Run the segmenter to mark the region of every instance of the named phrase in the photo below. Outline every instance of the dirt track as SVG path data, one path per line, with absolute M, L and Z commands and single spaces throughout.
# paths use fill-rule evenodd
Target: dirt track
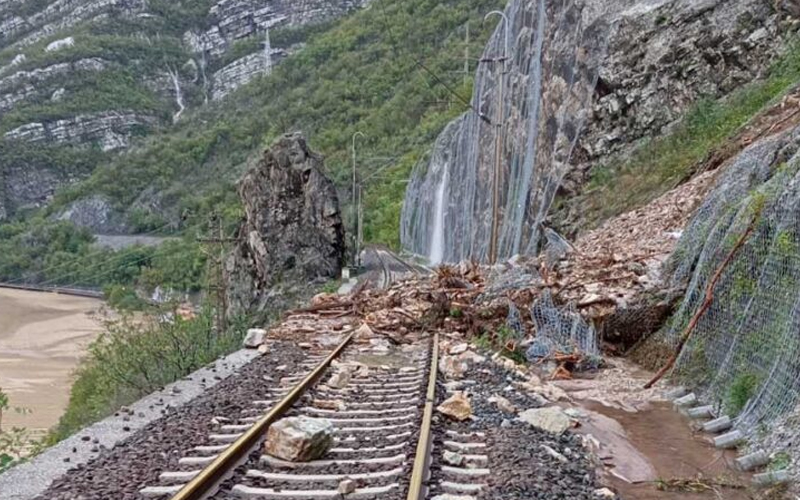
M 21 407 L 31 410 L 30 414 L 18 414 L 13 411 L 4 416 L 4 427 L 21 426 L 32 430 L 50 427 L 55 424 L 66 406 L 72 381 L 72 373 L 89 342 L 100 332 L 100 324 L 91 316 L 102 304 L 100 300 L 61 295 L 13 290 L 0 290 L 0 386 L 9 395 L 12 406 Z

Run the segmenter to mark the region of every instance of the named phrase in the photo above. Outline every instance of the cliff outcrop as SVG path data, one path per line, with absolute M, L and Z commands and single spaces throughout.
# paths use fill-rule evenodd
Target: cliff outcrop
M 542 244 L 543 224 L 548 221 L 557 194 L 569 198 L 582 191 L 592 170 L 629 154 L 641 140 L 665 133 L 698 99 L 723 97 L 764 74 L 785 47 L 796 25 L 790 5 L 760 0 L 662 0 L 647 2 L 611 0 L 547 2 L 510 1 L 505 13 L 509 20 L 507 61 L 500 61 L 506 50 L 506 36 L 501 22 L 486 48 L 476 75 L 472 104 L 474 108 L 448 127 L 427 159 L 419 164 L 407 191 L 402 223 L 402 243 L 412 252 L 455 262 L 466 258 L 487 259 L 491 231 L 494 155 L 497 133 L 501 132 L 501 176 L 498 257 L 537 253 Z M 572 225 L 581 216 L 571 207 L 562 207 L 561 224 Z M 497 111 L 501 78 L 504 89 L 501 111 Z
M 323 163 L 322 157 L 310 151 L 302 134 L 286 134 L 276 141 L 259 162 L 239 182 L 239 192 L 244 208 L 245 216 L 238 231 L 236 246 L 226 260 L 225 269 L 229 314 L 234 315 L 243 311 L 258 312 L 282 309 L 294 298 L 301 296 L 324 282 L 339 276 L 343 262 L 345 249 L 343 225 L 335 185 L 322 173 Z

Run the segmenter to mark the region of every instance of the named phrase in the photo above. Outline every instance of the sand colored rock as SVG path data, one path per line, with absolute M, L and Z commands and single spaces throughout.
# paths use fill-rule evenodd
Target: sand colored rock
M 469 399 L 461 392 L 457 392 L 437 407 L 437 411 L 449 417 L 459 421 L 463 421 L 469 418 L 472 414 L 471 405 Z
M 272 456 L 288 461 L 303 462 L 314 460 L 323 456 L 331 447 L 333 443 L 333 424 L 325 419 L 302 417 L 291 417 L 282 419 L 270 426 L 265 443 L 265 452 Z

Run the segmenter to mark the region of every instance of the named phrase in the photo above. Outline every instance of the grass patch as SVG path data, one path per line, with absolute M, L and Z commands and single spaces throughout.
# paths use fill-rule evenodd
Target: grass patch
M 244 321 L 236 321 L 227 332 L 217 333 L 213 327 L 211 309 L 205 309 L 194 319 L 186 320 L 176 317 L 170 321 L 134 320 L 130 317 L 106 323 L 106 332 L 90 345 L 88 355 L 77 371 L 77 378 L 71 390 L 68 407 L 50 437 L 52 443 L 67 437 L 82 428 L 113 413 L 121 406 L 130 404 L 142 397 L 192 372 L 239 347 L 245 331 Z
M 776 471 L 788 469 L 791 464 L 791 456 L 786 452 L 779 452 L 773 457 L 768 466 L 768 471 Z
M 582 210 L 591 226 L 645 204 L 673 188 L 690 175 L 694 167 L 716 148 L 732 137 L 737 131 L 769 103 L 783 94 L 800 79 L 800 44 L 796 41 L 787 49 L 786 54 L 773 64 L 766 79 L 751 84 L 721 100 L 702 99 L 694 105 L 674 131 L 669 135 L 652 140 L 637 149 L 629 160 L 623 163 L 604 165 L 593 169 L 586 192 L 581 198 Z
M 514 332 L 505 325 L 501 325 L 495 333 L 484 333 L 474 338 L 473 341 L 477 347 L 484 350 L 497 352 L 502 356 L 512 360 L 518 364 L 526 364 L 527 362 L 524 351 L 517 345 Z
M 759 383 L 759 379 L 755 374 L 749 373 L 744 373 L 737 376 L 729 388 L 727 400 L 727 409 L 732 416 L 737 415 L 743 410 L 747 403 L 754 394 Z

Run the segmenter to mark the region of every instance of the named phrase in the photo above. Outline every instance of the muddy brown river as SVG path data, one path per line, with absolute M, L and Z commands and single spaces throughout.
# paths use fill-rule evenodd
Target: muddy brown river
M 100 333 L 101 325 L 94 315 L 102 305 L 102 300 L 45 293 L 0 289 L 0 387 L 8 394 L 12 406 L 29 409 L 29 413 L 6 412 L 3 419 L 3 427 L 25 427 L 34 431 L 51 427 L 56 424 L 67 404 L 74 371 L 87 346 Z

